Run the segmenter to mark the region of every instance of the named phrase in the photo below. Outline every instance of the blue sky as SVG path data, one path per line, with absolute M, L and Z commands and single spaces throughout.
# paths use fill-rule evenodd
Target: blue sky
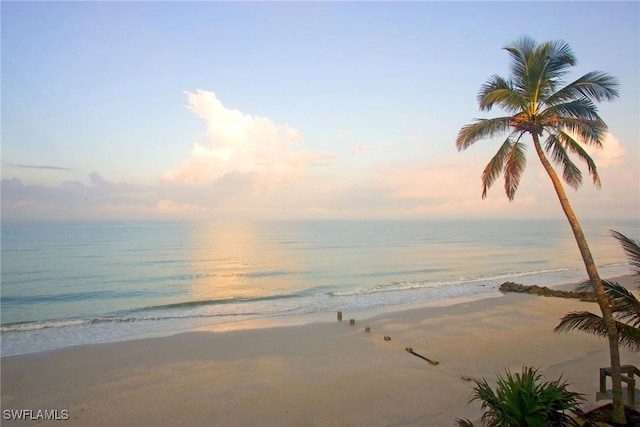
M 604 188 L 595 192 L 587 181 L 578 193 L 569 192 L 580 216 L 640 218 L 640 166 L 638 118 L 640 114 L 640 4 L 636 2 L 313 2 L 259 3 L 227 2 L 2 2 L 2 219 L 159 219 L 237 217 L 274 218 L 477 218 L 561 217 L 551 186 L 532 156 L 516 200 L 509 204 L 498 183 L 483 202 L 480 198 L 480 173 L 497 148 L 496 141 L 482 141 L 463 153 L 456 152 L 454 141 L 461 126 L 487 114 L 478 111 L 475 94 L 492 74 L 508 75 L 508 56 L 501 48 L 525 34 L 539 41 L 563 39 L 571 45 L 579 61 L 570 79 L 593 70 L 604 70 L 621 80 L 620 99 L 598 107 L 612 134 L 605 150 L 593 154 L 600 163 Z

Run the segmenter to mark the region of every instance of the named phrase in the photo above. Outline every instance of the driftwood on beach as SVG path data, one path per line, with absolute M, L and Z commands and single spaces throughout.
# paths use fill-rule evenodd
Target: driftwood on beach
M 511 282 L 505 282 L 499 287 L 499 291 L 505 293 L 509 292 L 533 294 L 542 296 L 580 299 L 581 301 L 596 302 L 595 294 L 591 292 L 581 291 L 570 291 L 556 290 L 536 285 L 524 285 Z

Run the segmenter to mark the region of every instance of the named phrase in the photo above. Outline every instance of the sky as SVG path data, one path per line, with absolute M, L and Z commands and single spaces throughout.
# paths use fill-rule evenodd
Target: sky
M 476 96 L 482 84 L 495 74 L 509 75 L 509 58 L 503 48 L 526 34 L 540 42 L 561 39 L 570 44 L 578 60 L 567 79 L 567 83 L 595 69 L 607 72 L 620 80 L 620 98 L 597 106 L 610 129 L 603 149 L 591 151 L 602 179 L 602 189 L 595 189 L 588 178 L 578 191 L 567 190 L 579 218 L 640 219 L 640 2 L 629 2 L 143 2 L 1 2 L 2 114 L 2 221 L 47 220 L 318 219 L 474 219 L 563 218 L 550 182 L 529 145 L 527 168 L 514 202 L 509 203 L 499 180 L 482 201 L 480 173 L 499 146 L 500 140 L 483 140 L 458 153 L 454 143 L 461 126 L 501 112 L 479 112 Z

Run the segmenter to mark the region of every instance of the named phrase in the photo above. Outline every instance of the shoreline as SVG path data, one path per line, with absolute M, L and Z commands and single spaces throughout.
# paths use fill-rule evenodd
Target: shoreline
M 171 335 L 195 331 L 222 332 L 251 329 L 263 329 L 277 327 L 297 326 L 318 323 L 330 323 L 336 321 L 336 311 L 304 314 L 280 315 L 213 324 L 194 328 L 190 330 L 176 332 Z M 418 303 L 391 305 L 345 311 L 343 321 L 349 322 L 349 316 L 354 316 L 361 321 L 375 318 L 386 314 L 414 310 L 418 310 L 437 307 L 446 307 L 488 299 L 500 298 L 508 295 L 496 290 L 491 292 L 469 296 L 462 296 Z M 608 280 L 617 281 L 629 288 L 634 289 L 633 282 L 635 278 L 632 273 L 608 278 Z M 567 291 L 572 291 L 576 289 L 577 283 L 561 283 L 547 287 L 553 289 Z M 133 337 L 129 339 L 108 341 L 103 342 L 114 342 L 134 339 L 138 337 Z M 148 336 L 143 338 L 151 338 L 154 336 Z
M 1 358 L 2 388 L 2 410 L 68 410 L 69 420 L 46 422 L 55 424 L 108 426 L 190 425 L 407 425 L 436 426 L 455 425 L 455 418 L 478 419 L 481 414 L 479 402 L 468 403 L 474 383 L 463 378 L 486 378 L 491 381 L 506 368 L 517 371 L 524 365 L 537 367 L 550 380 L 563 375 L 572 390 L 586 394 L 587 404 L 594 404 L 598 383 L 598 368 L 608 366 L 608 350 L 605 340 L 583 333 L 556 334 L 552 330 L 564 313 L 574 310 L 597 309 L 597 305 L 575 300 L 509 293 L 498 298 L 482 298 L 450 305 L 423 306 L 391 311 L 364 318 L 346 311 L 342 322 L 333 319 L 321 322 L 216 332 L 190 331 L 168 336 L 89 344 Z M 406 346 L 440 363 L 434 367 L 405 351 Z M 638 364 L 638 355 L 621 348 L 622 362 Z M 615 279 L 637 291 L 634 275 Z M 3 425 L 37 425 L 38 421 L 15 421 L 3 419 Z M 355 318 L 355 326 L 349 326 L 349 318 Z
M 278 327 L 299 326 L 317 323 L 330 323 L 336 320 L 336 311 L 288 315 L 281 314 L 237 320 L 233 320 L 189 328 L 171 329 L 137 334 L 109 339 L 103 339 L 91 342 L 49 349 L 0 356 L 0 360 L 6 357 L 19 356 L 97 344 L 112 343 L 152 338 L 164 338 L 190 332 L 205 332 L 220 333 L 239 330 L 259 330 Z M 359 319 L 364 320 L 372 318 L 388 313 L 400 312 L 408 310 L 423 309 L 437 307 L 444 307 L 486 299 L 500 298 L 506 295 L 496 289 L 485 294 L 479 294 L 467 296 L 461 296 L 417 303 L 392 304 L 390 305 L 356 309 L 345 311 L 345 321 L 349 321 L 349 316 L 355 316 Z M 630 273 L 609 278 L 609 280 L 618 281 L 633 289 L 634 274 Z M 570 282 L 566 282 L 547 286 L 551 289 L 570 291 L 575 289 L 578 283 Z
M 239 329 L 247 329 L 331 321 L 337 311 L 352 311 L 357 317 L 371 317 L 384 312 L 408 309 L 424 305 L 453 304 L 459 301 L 499 296 L 498 285 L 502 281 L 516 281 L 525 285 L 535 284 L 553 287 L 582 280 L 580 270 L 570 269 L 549 271 L 543 270 L 492 276 L 462 277 L 442 282 L 425 282 L 416 288 L 400 282 L 388 288 L 366 287 L 344 295 L 340 292 L 315 293 L 306 296 L 304 292 L 291 294 L 299 298 L 281 298 L 276 295 L 274 302 L 252 301 L 225 302 L 220 311 L 208 300 L 182 311 L 173 311 L 170 303 L 167 310 L 160 304 L 155 311 L 144 305 L 141 310 L 98 312 L 77 317 L 72 314 L 58 320 L 37 320 L 2 324 L 0 357 L 38 352 L 67 347 L 104 342 L 113 342 L 174 335 L 192 330 L 221 331 Z M 629 268 L 627 263 L 605 266 L 605 277 L 612 277 L 627 273 Z

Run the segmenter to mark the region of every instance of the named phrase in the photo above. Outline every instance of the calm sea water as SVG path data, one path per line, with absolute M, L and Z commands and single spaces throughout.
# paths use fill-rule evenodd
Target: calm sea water
M 567 222 L 559 221 L 490 221 L 468 222 L 425 221 L 303 221 L 184 223 L 1 224 L 1 355 L 12 355 L 86 343 L 187 330 L 208 325 L 230 323 L 253 318 L 327 313 L 327 319 L 333 319 L 331 312 L 378 308 L 390 305 L 408 305 L 456 297 L 497 294 L 497 287 L 506 280 L 527 284 L 551 285 L 580 281 L 587 277 Z M 631 272 L 623 252 L 607 230 L 614 229 L 635 238 L 640 234 L 640 221 L 584 222 L 585 230 L 602 275 L 606 278 Z

